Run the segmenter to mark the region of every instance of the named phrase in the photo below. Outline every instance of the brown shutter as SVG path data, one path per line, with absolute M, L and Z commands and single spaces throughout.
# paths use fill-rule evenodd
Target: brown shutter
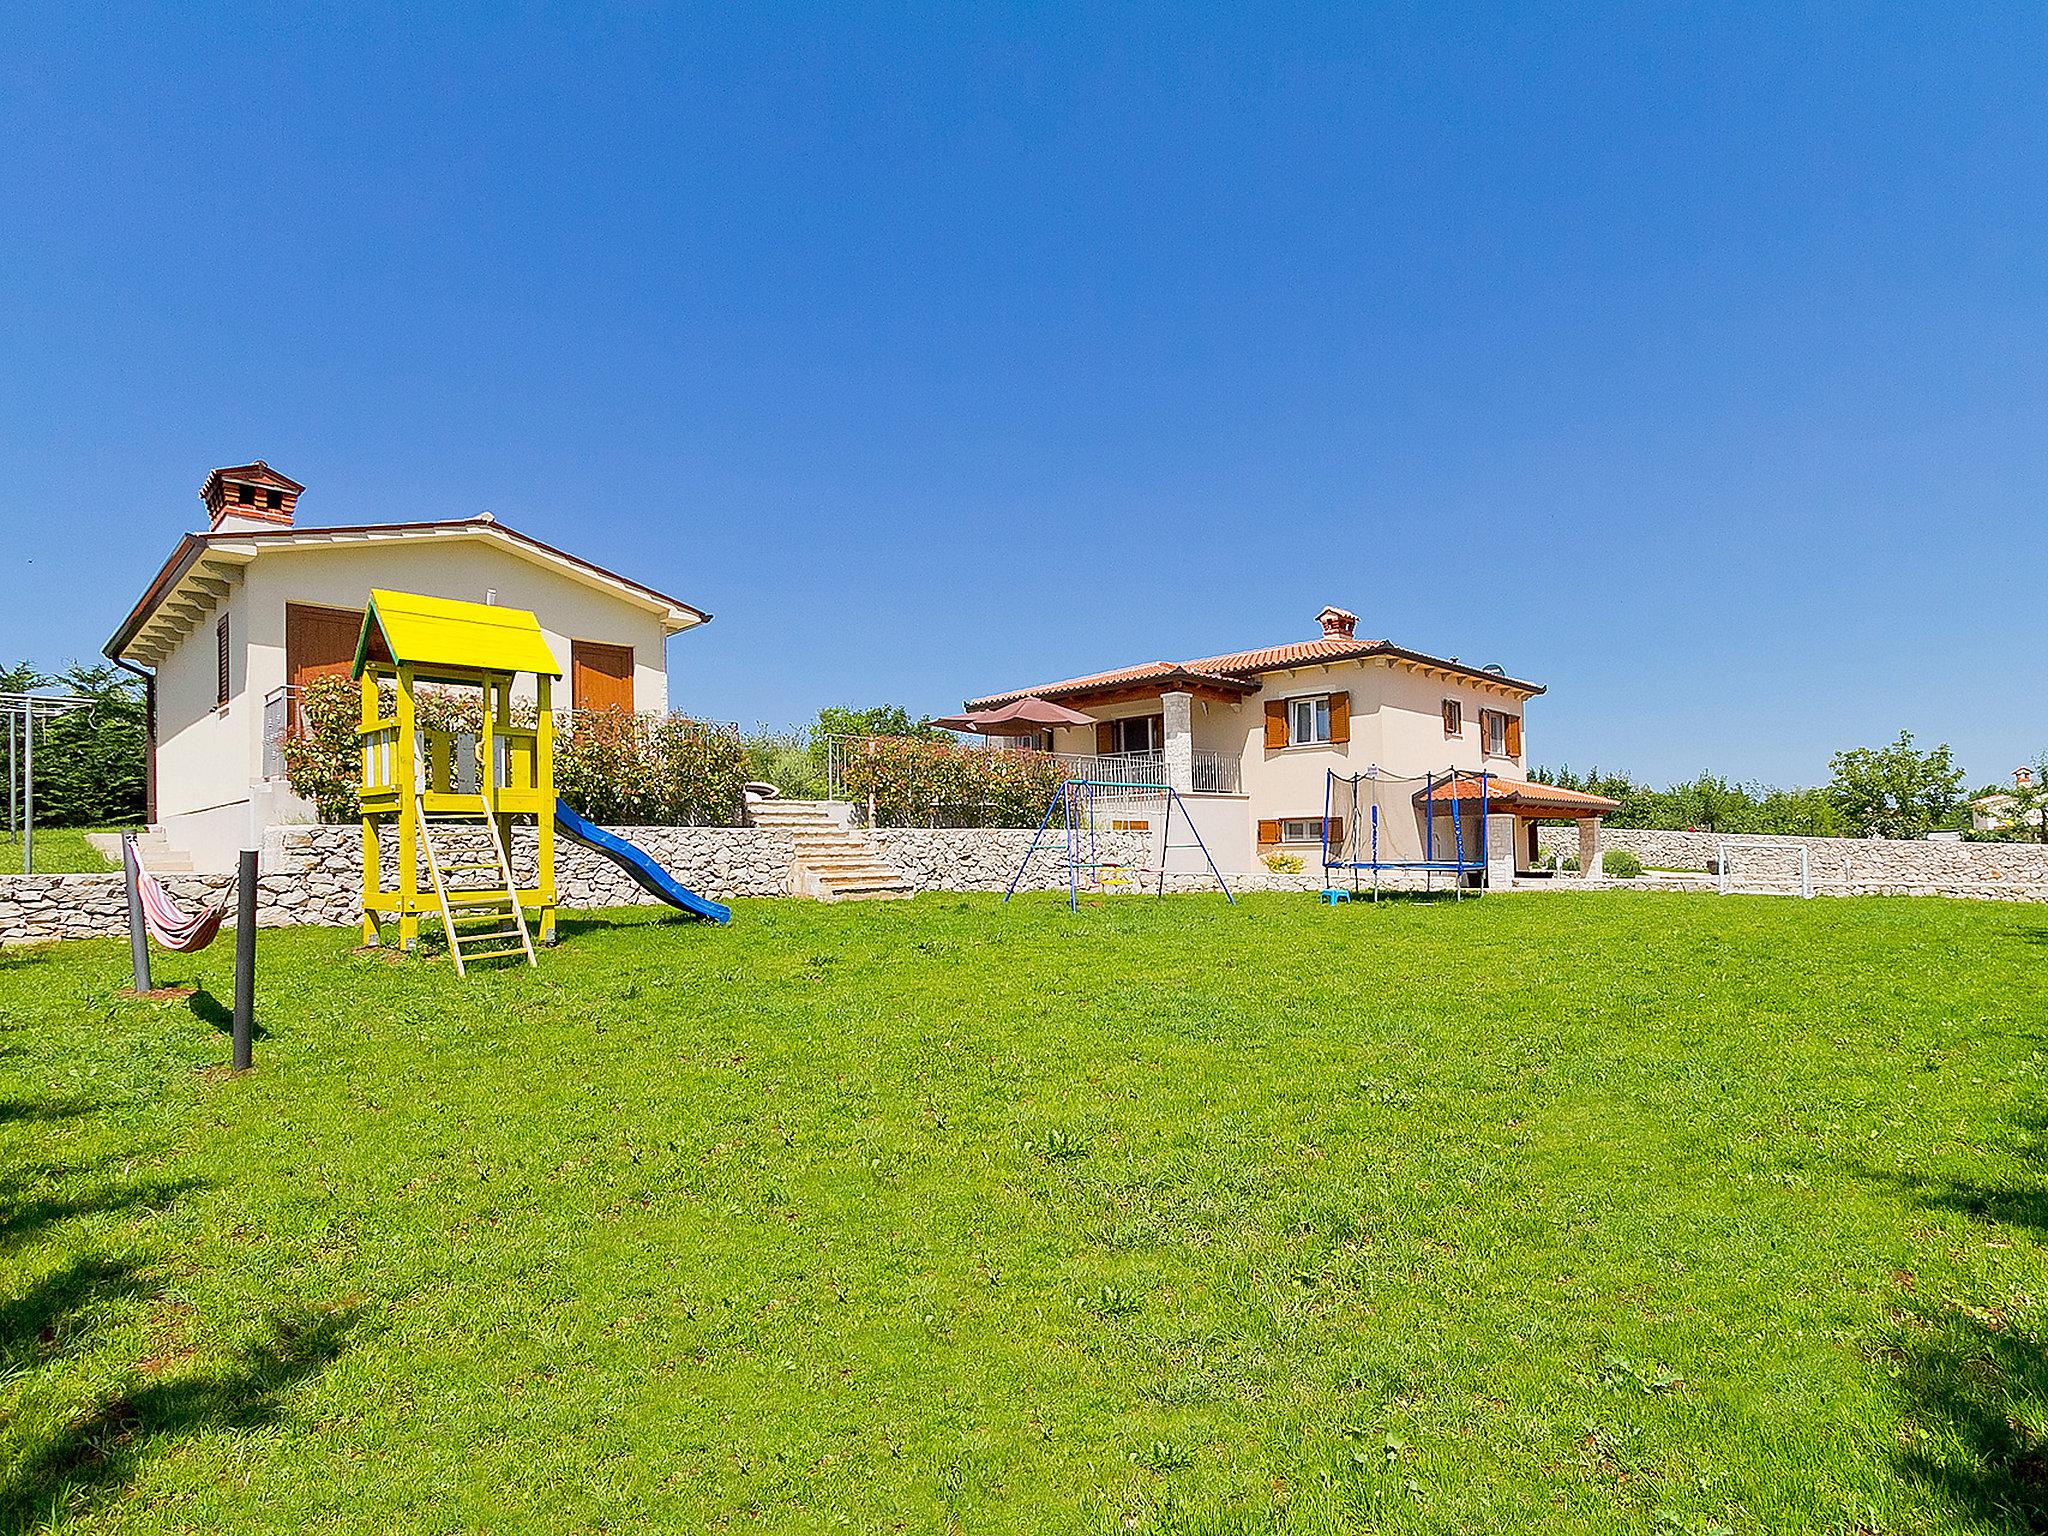
M 1444 728 L 1447 737 L 1461 734 L 1461 707 L 1458 701 L 1447 699 L 1442 702 L 1442 712 Z
M 1341 850 L 1344 836 L 1344 821 L 1342 817 L 1330 817 L 1327 824 L 1327 838 L 1329 846 L 1332 850 Z
M 227 706 L 231 695 L 231 643 L 229 618 L 225 615 L 218 621 L 216 633 L 217 657 L 217 706 Z
M 1329 698 L 1330 740 L 1332 744 L 1348 743 L 1350 736 L 1350 701 L 1348 692 L 1333 692 Z
M 1097 721 L 1096 732 L 1096 750 L 1099 755 L 1111 755 L 1114 751 L 1114 728 L 1111 721 Z
M 1506 725 L 1506 741 L 1507 753 L 1510 757 L 1519 758 L 1522 752 L 1522 722 L 1520 716 L 1509 716 Z
M 1257 822 L 1257 841 L 1260 846 L 1277 845 L 1281 839 L 1281 822 L 1276 819 L 1262 819 Z
M 1285 700 L 1268 700 L 1264 706 L 1264 745 L 1267 750 L 1284 749 L 1289 743 Z

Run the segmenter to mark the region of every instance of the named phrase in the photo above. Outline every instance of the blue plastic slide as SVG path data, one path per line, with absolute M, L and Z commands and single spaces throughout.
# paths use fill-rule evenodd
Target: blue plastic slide
M 704 898 L 678 882 L 640 847 L 585 820 L 558 797 L 555 812 L 555 823 L 558 833 L 612 861 L 653 896 L 696 917 L 721 924 L 731 922 L 730 908 Z

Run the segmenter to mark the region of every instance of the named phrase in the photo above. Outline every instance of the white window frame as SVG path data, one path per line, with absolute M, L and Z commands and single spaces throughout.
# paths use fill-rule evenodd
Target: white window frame
M 1311 844 L 1322 844 L 1324 820 L 1318 817 L 1292 817 L 1280 819 L 1280 843 Z M 1301 835 L 1294 835 L 1291 829 L 1305 829 Z
M 1291 697 L 1286 702 L 1289 746 L 1318 746 L 1331 744 L 1330 694 Z M 1305 716 L 1309 733 L 1304 735 L 1299 726 Z

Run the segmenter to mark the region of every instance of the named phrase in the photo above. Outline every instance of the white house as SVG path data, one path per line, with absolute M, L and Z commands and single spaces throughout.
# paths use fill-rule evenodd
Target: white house
M 1184 661 L 1154 661 L 968 700 L 969 711 L 988 710 L 1030 696 L 1088 715 L 1091 723 L 1048 731 L 1038 746 L 1081 760 L 1080 775 L 1120 783 L 1138 777 L 1168 782 L 1181 794 L 1211 853 L 1226 871 L 1250 870 L 1269 853 L 1298 855 L 1312 866 L 1323 856 L 1328 774 L 1370 777 L 1378 857 L 1413 860 L 1444 847 L 1451 830 L 1450 802 L 1476 821 L 1482 790 L 1461 778 L 1444 786 L 1446 774 L 1485 775 L 1485 855 L 1503 879 L 1532 868 L 1537 858 L 1536 829 L 1543 821 L 1576 820 L 1589 871 L 1601 817 L 1618 807 L 1612 800 L 1534 782 L 1528 778 L 1523 711 L 1545 689 L 1492 666 L 1476 666 L 1355 635 L 1356 615 L 1330 606 L 1317 615 L 1318 637 Z M 1347 800 L 1327 819 L 1367 814 Z M 1466 834 L 1469 848 L 1481 847 L 1477 826 Z
M 368 592 L 374 586 L 533 610 L 568 674 L 570 707 L 661 711 L 668 707 L 665 643 L 669 636 L 707 621 L 708 613 L 518 532 L 484 514 L 468 519 L 306 527 L 294 519 L 301 486 L 260 461 L 211 471 L 199 493 L 210 517 L 207 532 L 186 534 L 105 647 L 107 657 L 146 680 L 150 705 L 149 814 L 169 845 L 201 870 L 231 870 L 237 851 L 273 822 L 310 819 L 311 808 L 288 791 L 277 746 L 293 718 L 295 691 L 316 677 L 350 670 Z

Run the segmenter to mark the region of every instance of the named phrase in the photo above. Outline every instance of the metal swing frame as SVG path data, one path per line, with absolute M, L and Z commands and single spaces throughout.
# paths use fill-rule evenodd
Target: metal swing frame
M 1128 866 L 1101 858 L 1096 836 L 1099 801 L 1112 805 L 1142 796 L 1163 795 L 1164 817 L 1158 839 L 1158 867 L 1155 897 L 1163 896 L 1169 853 L 1176 849 L 1198 849 L 1229 904 L 1235 906 L 1234 896 L 1204 842 L 1195 821 L 1177 790 L 1164 783 L 1122 783 L 1074 778 L 1061 784 L 1034 834 L 1033 840 L 1002 898 L 1007 905 L 1043 844 L 1057 812 L 1062 818 L 1070 910 L 1078 910 L 1084 870 L 1090 887 L 1102 887 L 1101 870 Z M 1171 842 L 1175 807 L 1195 840 L 1191 844 Z

